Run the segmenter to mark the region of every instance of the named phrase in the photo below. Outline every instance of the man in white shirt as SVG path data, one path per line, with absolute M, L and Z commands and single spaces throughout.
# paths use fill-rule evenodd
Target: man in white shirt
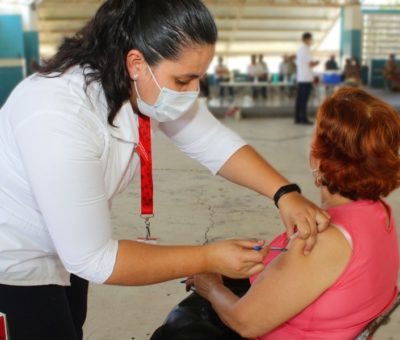
M 295 124 L 312 124 L 307 117 L 307 105 L 310 94 L 312 89 L 313 79 L 313 74 L 312 69 L 320 63 L 317 61 L 313 61 L 311 53 L 310 48 L 313 42 L 312 34 L 308 32 L 305 32 L 302 37 L 303 44 L 299 49 L 297 53 L 297 94 L 295 110 Z

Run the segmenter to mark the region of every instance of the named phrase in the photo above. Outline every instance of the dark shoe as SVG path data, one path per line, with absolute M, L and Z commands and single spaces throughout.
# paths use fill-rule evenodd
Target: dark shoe
M 295 124 L 300 125 L 312 125 L 315 123 L 311 121 L 307 119 L 308 120 L 297 120 L 297 118 L 294 122 Z

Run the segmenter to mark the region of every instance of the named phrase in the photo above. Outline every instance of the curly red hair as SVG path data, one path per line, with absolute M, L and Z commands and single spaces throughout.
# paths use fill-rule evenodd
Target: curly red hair
M 326 99 L 319 109 L 317 117 L 315 136 L 311 148 L 311 155 L 320 162 L 319 169 L 323 185 L 327 187 L 330 193 L 338 193 L 353 200 L 364 199 L 377 200 L 381 197 L 385 197 L 400 185 L 400 159 L 399 155 L 400 139 L 400 118 L 397 112 L 388 104 L 362 90 L 353 88 L 341 88 L 330 97 Z

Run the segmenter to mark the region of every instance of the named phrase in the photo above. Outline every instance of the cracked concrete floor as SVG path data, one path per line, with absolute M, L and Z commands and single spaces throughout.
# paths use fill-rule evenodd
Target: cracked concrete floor
M 270 240 L 283 229 L 278 213 L 272 202 L 255 193 L 227 182 L 221 178 L 212 176 L 208 171 L 178 151 L 162 134 L 158 134 L 154 140 L 155 213 L 156 217 L 152 222 L 152 231 L 166 244 L 202 244 L 207 238 L 255 237 Z M 147 287 L 132 287 L 90 286 L 88 315 L 85 327 L 85 339 L 96 340 L 146 340 L 163 321 L 171 308 L 187 295 L 183 286 L 176 281 Z M 294 126 L 291 119 L 248 119 L 240 121 L 229 120 L 223 122 L 239 133 L 288 178 L 301 186 L 305 195 L 316 202 L 319 202 L 319 194 L 313 183 L 307 164 L 309 142 L 313 127 Z M 114 237 L 126 239 L 134 239 L 145 234 L 143 221 L 139 216 L 140 205 L 138 180 L 136 179 L 125 192 L 115 199 L 113 206 Z M 400 310 L 397 310 L 390 324 L 381 329 L 373 340 L 400 339 Z M 400 212 L 397 208 L 400 201 L 400 192 L 394 192 L 389 199 L 399 222 Z

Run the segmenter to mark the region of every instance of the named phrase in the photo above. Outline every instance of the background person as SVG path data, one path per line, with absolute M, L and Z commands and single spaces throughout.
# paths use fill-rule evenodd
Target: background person
M 339 70 L 339 67 L 335 58 L 335 55 L 331 55 L 329 60 L 326 61 L 325 66 L 325 70 L 328 71 L 335 71 Z
M 252 56 L 251 54 L 251 61 L 247 68 L 247 73 L 249 80 L 255 82 L 261 80 L 261 82 L 264 76 L 265 78 L 266 73 L 266 69 L 264 63 L 262 62 L 257 61 L 257 55 L 253 54 Z M 253 86 L 255 87 L 252 87 L 252 93 L 253 99 L 257 99 L 261 88 Z M 266 97 L 266 92 L 262 91 L 262 94 L 265 100 Z
M 391 54 L 390 53 L 389 58 L 385 64 L 384 71 L 384 76 L 386 88 L 389 90 L 400 90 L 400 71 L 398 67 L 396 62 L 396 58 L 395 54 Z
M 219 95 L 222 100 L 225 96 L 225 87 L 220 85 L 221 82 L 228 82 L 232 79 L 231 78 L 230 72 L 228 68 L 224 63 L 224 60 L 222 56 L 218 56 L 218 63 L 216 67 L 215 68 L 215 75 L 217 82 L 219 85 Z M 229 95 L 232 99 L 234 96 L 234 92 L 233 87 L 228 87 Z
M 308 102 L 311 92 L 313 84 L 314 78 L 313 72 L 313 68 L 319 64 L 318 60 L 313 62 L 310 48 L 313 43 L 312 33 L 307 32 L 303 34 L 302 39 L 303 44 L 299 49 L 297 53 L 296 59 L 297 71 L 297 94 L 295 108 L 295 124 L 312 124 L 307 117 L 307 106 Z
M 264 60 L 264 57 L 261 53 L 258 57 L 258 63 L 259 73 L 258 80 L 264 82 L 268 82 L 269 76 L 269 69 L 267 64 Z M 267 91 L 267 86 L 263 87 L 261 87 L 261 94 L 264 100 L 265 98 L 266 100 L 268 89 Z
M 290 73 L 290 69 L 289 56 L 285 55 L 282 58 L 282 60 L 279 65 L 279 77 L 281 82 L 289 82 Z
M 345 85 L 355 87 L 359 87 L 362 85 L 361 72 L 361 67 L 357 58 L 353 57 L 353 58 L 346 60 L 346 62 L 344 72 L 344 81 Z

